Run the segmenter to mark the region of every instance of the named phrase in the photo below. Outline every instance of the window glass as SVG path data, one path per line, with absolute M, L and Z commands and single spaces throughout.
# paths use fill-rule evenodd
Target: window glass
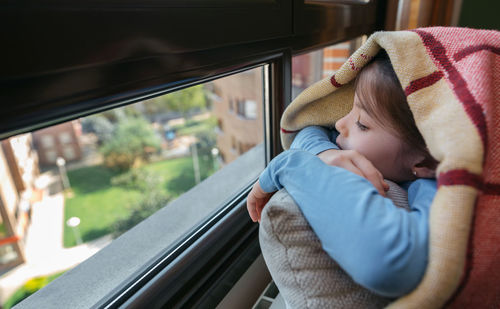
M 18 255 L 16 251 L 13 246 L 14 245 L 9 244 L 5 244 L 7 245 L 0 246 L 0 265 L 4 265 L 9 264 L 17 260 L 18 259 Z
M 2 205 L 2 227 L 8 224 L 17 230 L 13 245 L 0 247 L 0 263 L 14 259 L 19 255 L 27 257 L 17 266 L 1 269 L 0 286 L 12 294 L 32 278 L 58 274 L 81 262 L 160 209 L 169 208 L 173 222 L 165 222 L 165 226 L 175 225 L 175 229 L 166 229 L 166 233 L 172 233 L 172 243 L 163 244 L 166 248 L 209 217 L 255 180 L 265 165 L 263 114 L 263 66 L 126 106 L 29 133 L 7 139 L 24 141 L 0 148 L 0 163 L 2 199 L 12 192 L 9 205 Z M 23 214 L 17 220 L 13 212 L 16 208 Z M 25 178 L 22 173 L 31 173 Z M 4 237 L 10 236 L 3 230 Z M 195 196 L 189 199 L 184 196 Z
M 309 86 L 318 81 L 334 74 L 348 58 L 361 44 L 365 38 L 363 37 L 329 46 L 319 50 L 292 57 L 292 98 L 294 99 L 305 89 Z
M 54 146 L 54 139 L 52 135 L 44 135 L 40 137 L 40 142 L 42 147 L 46 148 L 50 148 Z
M 67 144 L 72 142 L 72 138 L 70 133 L 68 132 L 61 132 L 59 135 L 59 140 L 61 144 Z

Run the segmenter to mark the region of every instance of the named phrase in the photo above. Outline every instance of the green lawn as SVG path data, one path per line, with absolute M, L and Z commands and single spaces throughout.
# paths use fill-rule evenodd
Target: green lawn
M 128 207 L 132 202 L 140 197 L 140 192 L 133 190 L 110 185 L 111 178 L 120 174 L 101 166 L 94 166 L 68 171 L 68 175 L 74 195 L 73 197 L 67 197 L 65 203 L 65 221 L 74 216 L 81 218 L 79 229 L 84 242 L 89 241 L 108 234 L 112 232 L 113 223 L 119 219 L 126 216 L 130 211 Z M 152 163 L 142 167 L 159 173 L 163 178 L 162 187 L 168 195 L 174 198 L 193 187 L 195 182 L 192 160 L 191 156 L 159 162 Z M 75 245 L 76 241 L 72 230 L 65 225 L 64 230 L 64 247 L 70 247 Z M 211 173 L 211 162 L 200 158 L 200 172 L 203 180 Z
M 132 200 L 138 197 L 139 193 L 134 191 L 118 187 L 112 187 L 110 183 L 111 178 L 117 174 L 102 166 L 93 166 L 70 171 L 69 170 L 68 175 L 74 195 L 73 197 L 66 198 L 65 203 L 65 221 L 71 217 L 75 216 L 80 218 L 81 222 L 78 228 L 84 242 L 91 240 L 110 233 L 113 223 L 119 218 L 126 215 L 127 211 L 126 205 Z M 70 228 L 64 225 L 64 246 L 69 247 L 74 246 L 76 242 L 73 232 Z
M 176 132 L 177 136 L 188 135 L 194 135 L 201 132 L 206 132 L 213 131 L 217 124 L 217 120 L 215 117 L 211 117 L 206 119 L 198 121 L 194 120 L 191 120 L 186 124 L 181 125 L 174 127 L 177 131 Z

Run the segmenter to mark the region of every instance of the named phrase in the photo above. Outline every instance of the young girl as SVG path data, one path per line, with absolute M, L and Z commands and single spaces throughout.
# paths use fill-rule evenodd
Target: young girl
M 357 283 L 378 294 L 388 297 L 399 297 L 413 290 L 421 280 L 427 265 L 429 208 L 436 191 L 436 183 L 433 177 L 437 163 L 428 152 L 423 139 L 416 127 L 404 93 L 387 56 L 381 53 L 359 73 L 355 82 L 355 96 L 352 111 L 334 124 L 337 132 L 318 127 L 307 127 L 298 133 L 290 149 L 273 159 L 255 184 L 247 199 L 248 211 L 253 221 L 258 221 L 263 208 L 274 192 L 284 187 L 296 202 L 321 242 L 324 249 Z M 395 181 L 408 190 L 408 198 L 411 212 L 394 206 L 392 201 L 384 197 L 388 187 L 383 178 Z

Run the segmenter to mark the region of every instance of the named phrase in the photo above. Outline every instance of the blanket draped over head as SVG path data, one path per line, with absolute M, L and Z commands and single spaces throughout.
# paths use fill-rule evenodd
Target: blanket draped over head
M 500 308 L 500 268 L 500 32 L 496 31 L 459 28 L 436 27 L 403 31 L 374 33 L 343 65 L 335 74 L 316 83 L 303 91 L 286 109 L 281 120 L 281 134 L 283 148 L 288 149 L 298 130 L 310 125 L 333 126 L 335 122 L 350 111 L 354 96 L 353 82 L 357 73 L 381 48 L 385 49 L 403 89 L 417 125 L 431 153 L 440 163 L 437 169 L 438 190 L 430 209 L 429 259 L 425 275 L 417 288 L 409 294 L 393 302 L 390 306 L 407 308 L 466 307 Z

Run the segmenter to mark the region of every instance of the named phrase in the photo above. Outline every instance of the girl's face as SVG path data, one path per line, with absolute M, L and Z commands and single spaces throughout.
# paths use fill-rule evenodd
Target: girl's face
M 336 122 L 335 127 L 340 134 L 336 140 L 337 145 L 344 150 L 354 150 L 366 157 L 382 174 L 386 178 L 395 181 L 402 181 L 408 179 L 408 175 L 411 171 L 410 167 L 405 167 L 401 154 L 404 145 L 402 140 L 387 128 L 381 126 L 360 107 L 358 95 L 355 95 L 353 108 L 348 114 Z

